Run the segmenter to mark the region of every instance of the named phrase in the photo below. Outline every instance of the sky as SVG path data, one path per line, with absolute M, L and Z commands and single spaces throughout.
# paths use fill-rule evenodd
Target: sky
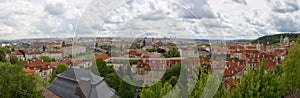
M 299 8 L 300 0 L 169 0 L 82 0 L 0 0 L 0 40 L 24 39 L 33 38 L 54 38 L 83 37 L 132 37 L 145 36 L 187 38 L 210 39 L 254 39 L 260 36 L 287 32 L 294 33 L 300 31 L 300 13 Z

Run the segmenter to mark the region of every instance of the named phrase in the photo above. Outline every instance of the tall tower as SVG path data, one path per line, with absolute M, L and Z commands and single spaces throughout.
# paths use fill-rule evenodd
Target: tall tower
M 280 44 L 281 46 L 284 45 L 283 40 L 283 36 L 281 34 L 280 40 Z
M 146 46 L 147 42 L 146 41 L 147 38 L 145 37 L 143 41 L 143 43 L 142 47 Z
M 287 35 L 286 36 L 283 41 L 284 45 L 289 45 L 289 39 Z
M 258 41 L 256 47 L 258 51 L 262 50 L 260 48 L 260 43 L 258 39 Z

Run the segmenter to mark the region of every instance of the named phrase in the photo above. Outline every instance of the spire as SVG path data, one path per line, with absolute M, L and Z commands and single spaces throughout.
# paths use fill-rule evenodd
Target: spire
M 283 36 L 281 34 L 280 41 L 280 45 L 283 45 L 284 40 L 283 42 Z

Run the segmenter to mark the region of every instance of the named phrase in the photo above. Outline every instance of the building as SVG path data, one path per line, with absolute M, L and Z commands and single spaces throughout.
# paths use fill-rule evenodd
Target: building
M 115 90 L 109 87 L 106 82 L 105 82 L 103 77 L 98 76 L 92 73 L 91 71 L 83 69 L 69 68 L 64 72 L 60 74 L 57 75 L 57 76 L 49 87 L 47 87 L 47 89 L 56 95 L 61 97 L 64 98 L 110 98 L 114 96 L 115 94 Z
M 32 48 L 41 48 L 45 47 L 47 49 L 57 48 L 61 48 L 62 45 L 61 42 L 32 42 L 31 45 Z
M 51 78 L 49 77 L 51 74 L 54 67 L 55 66 L 51 66 L 51 64 L 47 62 L 43 62 L 42 60 L 34 60 L 30 62 L 23 65 L 25 72 L 30 73 L 28 74 L 35 74 L 39 75 L 42 79 L 47 81 L 48 80 Z M 34 70 L 34 73 L 33 72 Z
M 280 42 L 281 47 L 282 46 L 289 45 L 290 41 L 289 43 L 289 39 L 287 35 L 286 36 L 284 39 L 281 35 Z
M 86 47 L 82 46 L 69 46 L 67 47 L 63 47 L 62 50 L 62 56 L 64 57 L 68 57 L 70 55 L 75 55 L 83 53 L 87 52 L 86 51 Z
M 199 57 L 199 52 L 197 48 L 191 47 L 182 47 L 181 49 L 180 47 L 178 51 L 180 52 L 181 57 Z

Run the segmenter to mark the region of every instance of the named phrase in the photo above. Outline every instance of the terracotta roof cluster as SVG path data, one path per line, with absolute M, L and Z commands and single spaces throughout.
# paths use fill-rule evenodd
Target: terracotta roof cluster
M 38 51 L 29 51 L 31 52 L 26 53 L 30 55 L 35 54 L 42 54 L 44 52 Z
M 206 58 L 199 58 L 199 60 L 201 64 L 210 65 L 211 62 L 210 59 Z
M 60 45 L 60 42 L 32 42 L 32 44 L 37 45 Z
M 182 61 L 179 59 L 175 59 L 173 60 L 140 60 L 138 63 L 137 68 L 145 68 L 143 69 L 148 71 L 153 70 L 161 70 L 163 66 L 166 68 L 172 67 L 173 66 Z
M 106 60 L 110 58 L 110 56 L 106 54 L 99 54 L 101 55 L 94 56 L 94 57 L 90 59 L 90 61 L 94 61 L 98 59 L 101 59 Z
M 57 50 L 49 50 L 45 52 L 49 53 L 63 53 L 61 51 Z
M 130 50 L 129 51 L 129 56 L 139 56 L 140 57 L 144 54 L 149 54 L 149 52 L 145 50 L 132 49 Z
M 18 55 L 23 55 L 21 51 L 20 50 L 16 50 L 11 54 Z
M 239 60 L 237 61 L 227 61 L 226 63 L 226 67 L 224 71 L 224 77 L 232 76 L 235 75 L 240 72 L 245 68 L 244 63 L 244 61 Z
M 270 70 L 274 69 L 276 66 L 276 56 L 274 54 L 267 52 L 263 52 L 261 53 L 260 53 L 256 55 L 249 55 L 247 59 L 245 60 L 248 62 L 253 64 L 257 64 L 256 65 L 258 68 L 259 64 L 264 57 L 266 61 L 265 64 L 265 70 L 269 71 Z
M 26 69 L 35 70 L 47 70 L 54 67 L 55 66 L 51 66 L 50 63 L 46 62 L 43 62 L 42 60 L 36 60 L 32 61 L 29 63 L 23 65 Z
M 60 59 L 55 62 L 51 62 L 51 65 L 52 63 L 55 67 L 57 64 L 61 64 L 59 63 L 65 64 L 69 66 L 77 66 L 83 62 L 82 60 L 74 60 L 70 59 L 66 58 L 68 59 Z

